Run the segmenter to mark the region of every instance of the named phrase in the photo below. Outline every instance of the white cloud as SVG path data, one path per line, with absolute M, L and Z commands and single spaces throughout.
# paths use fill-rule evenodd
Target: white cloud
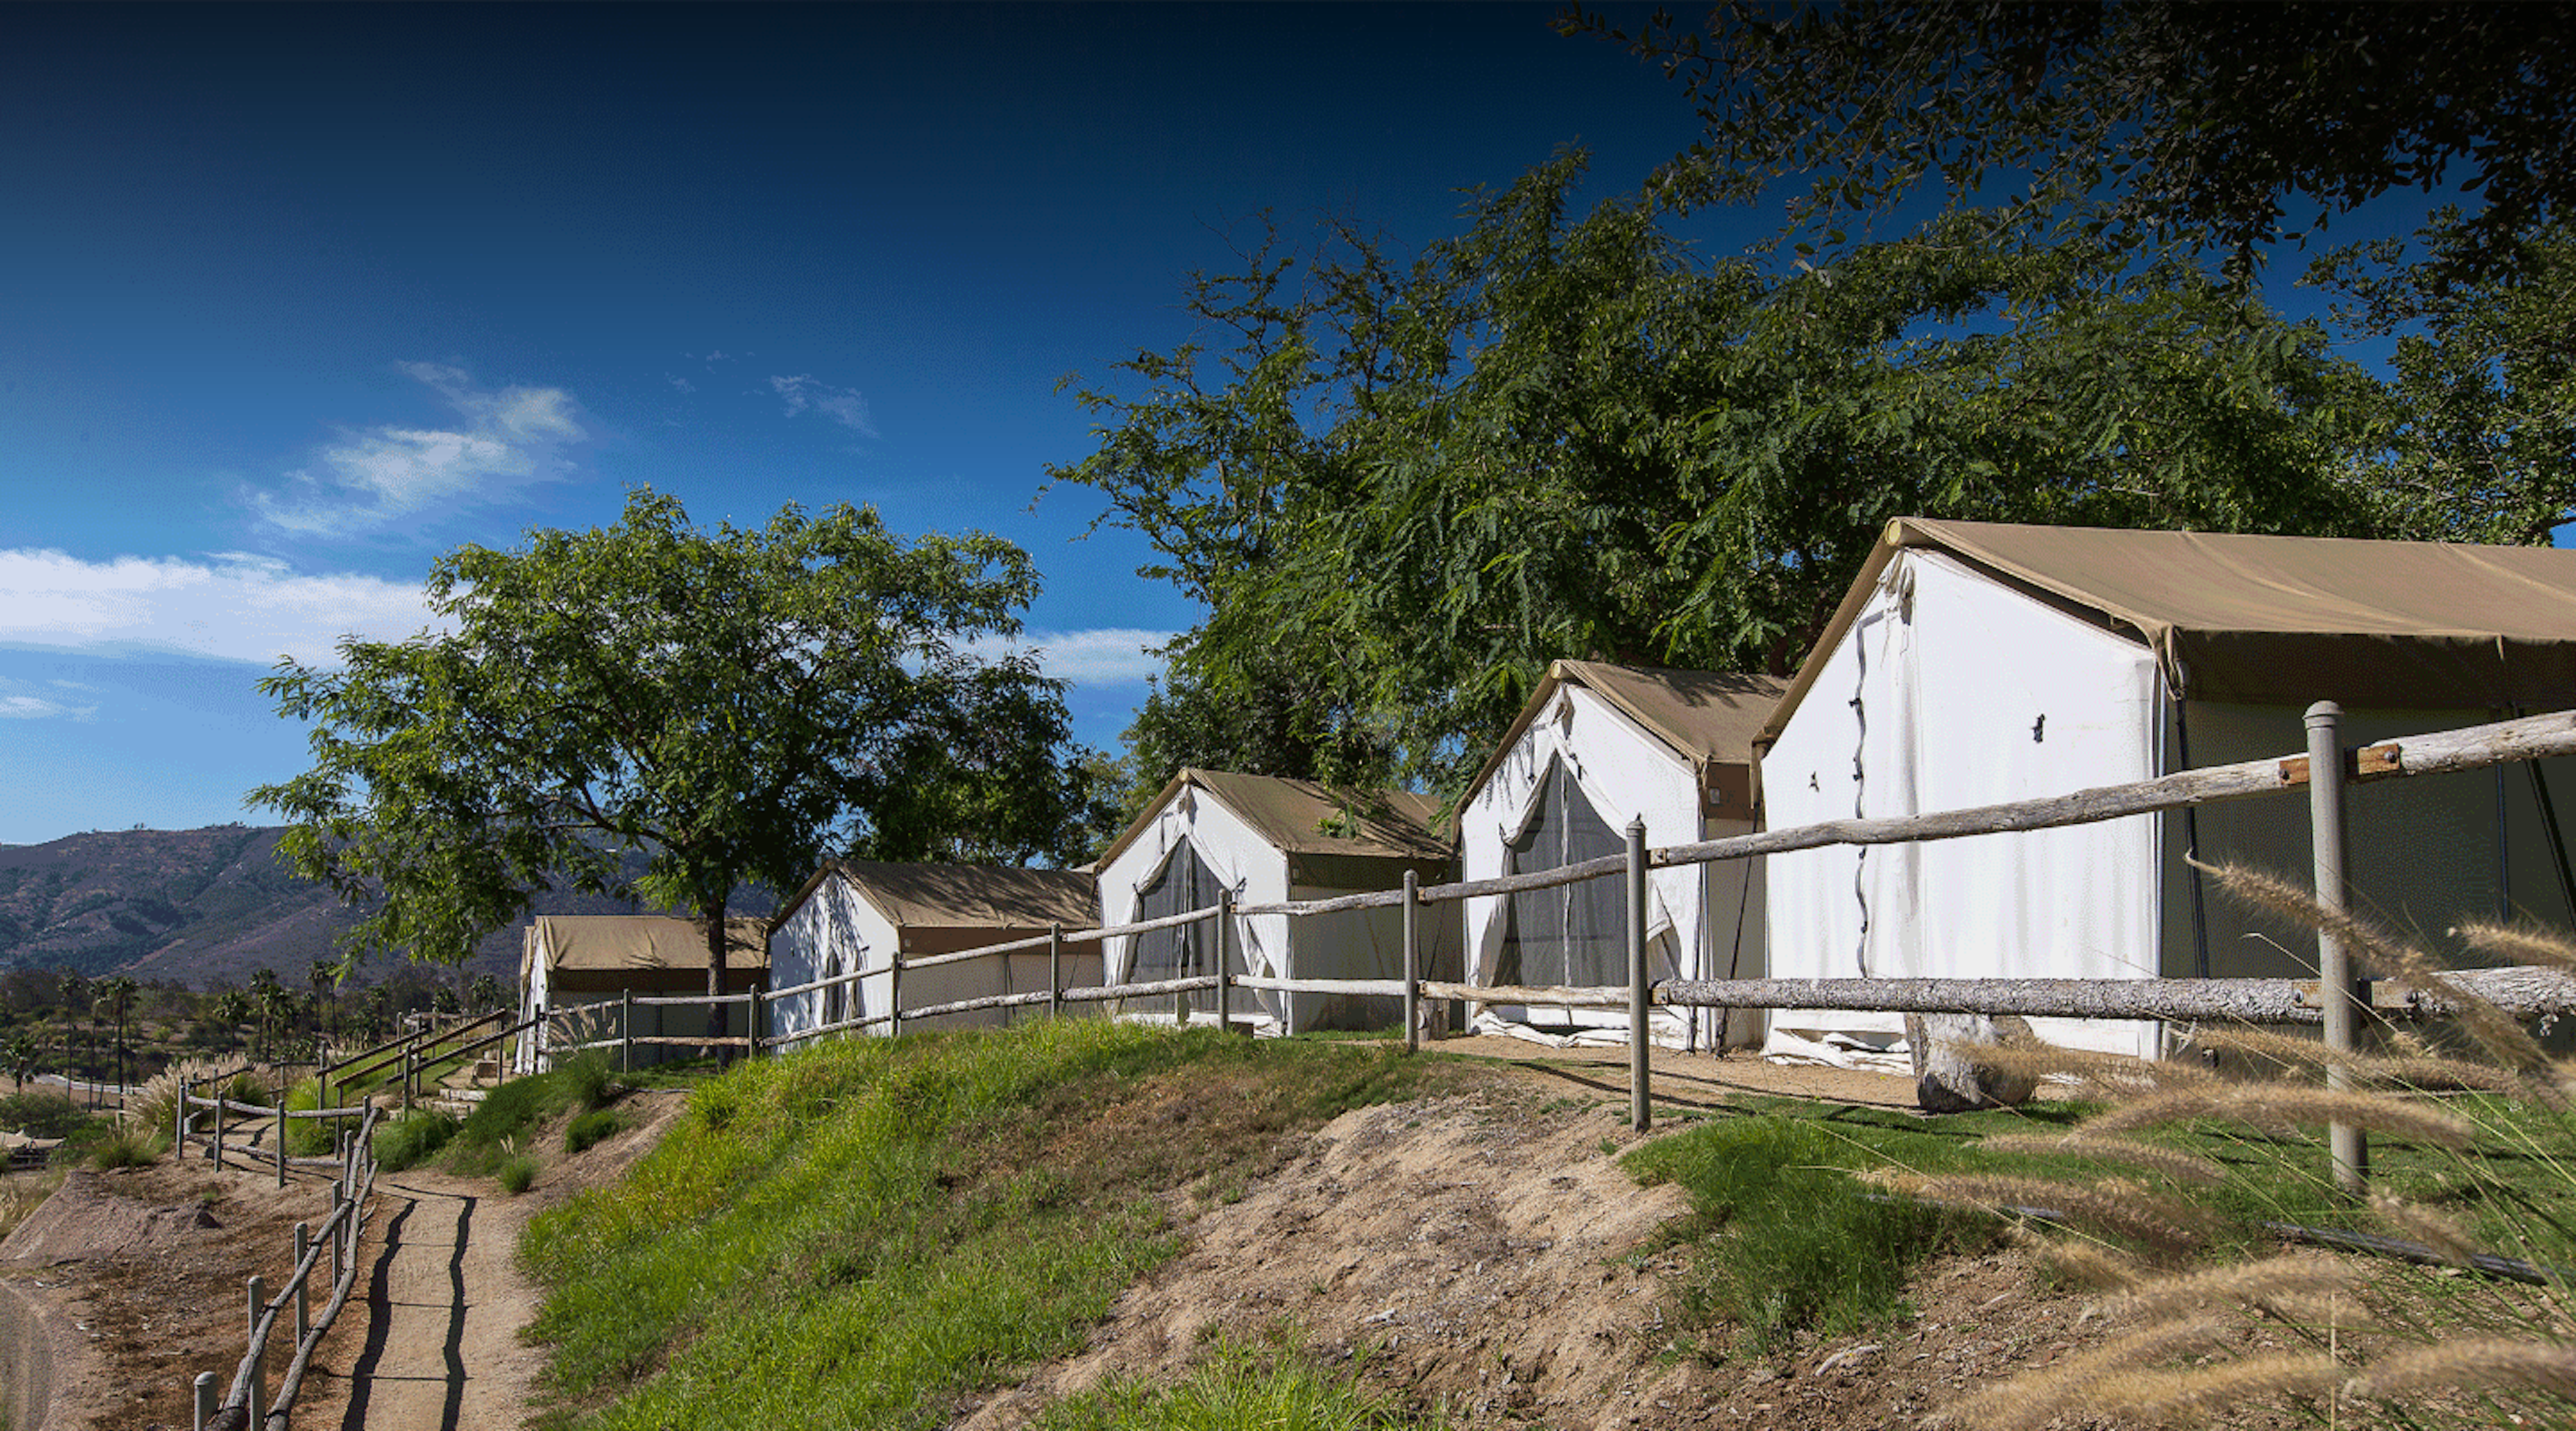
M 768 380 L 771 386 L 785 401 L 787 416 L 792 417 L 810 409 L 868 437 L 878 437 L 866 401 L 857 390 L 834 388 L 808 375 L 773 376 Z
M 95 713 L 96 706 L 71 706 L 40 697 L 24 695 L 0 695 L 0 719 L 34 719 L 63 718 L 86 720 Z
M 310 465 L 287 474 L 281 490 L 247 492 L 248 505 L 270 526 L 304 535 L 341 536 L 379 528 L 431 509 L 450 509 L 502 500 L 522 486 L 565 477 L 572 468 L 562 449 L 588 439 L 573 398 L 562 389 L 515 386 L 494 391 L 477 388 L 464 370 L 437 364 L 405 363 L 402 371 L 438 392 L 461 420 L 454 428 L 412 428 L 388 425 L 344 432 L 338 441 L 321 447 Z
M 432 624 L 420 586 L 355 574 L 297 575 L 280 562 L 246 553 L 220 553 L 199 561 L 128 556 L 97 563 L 49 549 L 0 550 L 0 643 L 60 648 L 156 650 L 268 665 L 284 654 L 308 664 L 332 662 L 343 633 L 378 640 L 399 640 Z
M 1046 675 L 1086 686 L 1140 684 L 1164 670 L 1164 659 L 1151 653 L 1172 641 L 1180 633 L 1129 628 L 1107 628 L 1077 631 L 1026 632 L 1017 640 L 983 643 L 991 651 L 1025 649 L 1033 652 Z

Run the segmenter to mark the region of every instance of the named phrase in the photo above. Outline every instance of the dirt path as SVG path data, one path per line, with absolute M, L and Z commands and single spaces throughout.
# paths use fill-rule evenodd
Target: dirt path
M 417 1170 L 379 1178 L 377 1211 L 362 1258 L 359 1289 L 346 1316 L 364 1330 L 360 1337 L 336 1339 L 338 1377 L 299 1408 L 298 1425 L 385 1431 L 453 1431 L 521 1425 L 542 1358 L 517 1335 L 536 1310 L 537 1295 L 515 1271 L 514 1249 L 533 1204 L 501 1193 L 492 1183 Z

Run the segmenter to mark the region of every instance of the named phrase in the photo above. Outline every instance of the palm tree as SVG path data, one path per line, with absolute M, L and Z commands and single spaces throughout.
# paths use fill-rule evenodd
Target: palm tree
M 64 973 L 57 984 L 65 1021 L 64 1048 L 64 1069 L 69 1093 L 79 1080 L 79 1071 L 76 1065 L 75 1042 L 81 1012 L 90 1005 L 92 994 L 91 980 L 76 973 Z
M 262 966 L 254 970 L 250 978 L 248 991 L 252 1002 L 258 1026 L 257 1052 L 274 1059 L 278 1033 L 278 1016 L 282 1010 L 285 992 L 278 975 L 273 969 Z
M 239 1043 L 242 1026 L 250 1022 L 257 1010 L 251 995 L 240 989 L 227 989 L 216 995 L 211 1001 L 210 1011 L 214 1019 L 233 1035 L 233 1041 Z
M 96 986 L 96 1010 L 115 1025 L 115 1043 L 112 1053 L 115 1080 L 121 1089 L 126 1083 L 126 1060 L 125 1025 L 139 991 L 137 981 L 127 975 L 116 975 L 98 982 Z
M 317 1042 L 329 1034 L 330 998 L 340 976 L 338 964 L 329 960 L 313 960 L 307 977 L 313 993 L 316 1012 Z
M 4 1058 L 15 1082 L 17 1092 L 23 1093 L 26 1079 L 36 1071 L 40 1056 L 41 1042 L 34 1029 L 20 1028 L 11 1034 L 5 1046 L 0 1048 L 0 1058 Z

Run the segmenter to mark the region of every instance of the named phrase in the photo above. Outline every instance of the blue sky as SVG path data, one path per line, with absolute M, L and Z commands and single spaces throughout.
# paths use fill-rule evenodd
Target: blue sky
M 1089 743 L 1113 747 L 1153 668 L 1138 648 L 1196 619 L 1172 590 L 1134 575 L 1144 549 L 1119 531 L 1077 540 L 1098 510 L 1086 491 L 1039 492 L 1043 467 L 1088 453 L 1088 420 L 1059 382 L 1188 335 L 1175 301 L 1187 270 L 1228 264 L 1227 231 L 1268 207 L 1294 224 L 1332 210 L 1414 243 L 1452 230 L 1461 187 L 1504 183 L 1566 142 L 1592 148 L 1600 193 L 1628 187 L 1696 132 L 1679 90 L 1612 47 L 1549 32 L 1550 6 L 1161 7 L 9 7 L 0 19 L 0 621 L 0 843 L 32 843 L 87 829 L 261 821 L 241 792 L 304 768 L 302 731 L 274 716 L 251 685 L 281 653 L 320 661 L 342 631 L 390 639 L 421 625 L 417 585 L 433 558 L 465 541 L 505 545 L 529 528 L 609 522 L 632 483 L 678 494 L 699 521 L 760 522 L 783 504 L 874 503 L 897 531 L 989 529 L 1029 548 L 1049 583 L 1029 621 Z

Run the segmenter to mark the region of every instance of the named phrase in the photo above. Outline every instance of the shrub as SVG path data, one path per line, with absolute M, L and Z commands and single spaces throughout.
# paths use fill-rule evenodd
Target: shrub
M 579 1154 L 625 1129 L 627 1121 L 619 1111 L 608 1109 L 595 1109 L 577 1117 L 567 1126 L 564 1143 L 565 1151 L 571 1154 Z
M 108 1130 L 88 1146 L 88 1160 L 101 1170 L 147 1166 L 157 1161 L 160 1149 L 157 1139 L 151 1134 L 137 1127 L 119 1127 Z
M 286 1119 L 284 1123 L 287 1152 L 293 1156 L 326 1156 L 334 1151 L 336 1125 L 332 1121 L 315 1119 Z M 317 1079 L 306 1078 L 293 1085 L 287 1092 L 284 1107 L 289 1110 L 309 1111 L 320 1107 L 320 1087 Z
M 401 1171 L 418 1165 L 439 1152 L 459 1130 L 459 1121 L 450 1115 L 430 1109 L 419 1109 L 400 1116 L 379 1128 L 373 1146 L 375 1157 L 385 1171 Z
M 127 1101 L 127 1115 L 130 1121 L 153 1130 L 169 1129 L 173 1124 L 175 1106 L 183 1088 L 192 1083 L 202 1083 L 218 1071 L 217 1066 L 205 1060 L 190 1059 L 170 1065 L 144 1083 Z M 211 1096 L 201 1088 L 198 1096 Z
M 534 1159 L 525 1155 L 518 1155 L 509 1158 L 501 1164 L 498 1174 L 498 1181 L 507 1192 L 514 1196 L 524 1193 L 532 1184 L 538 1170 Z
M 602 1109 L 616 1093 L 616 1076 L 604 1051 L 590 1050 L 558 1063 L 552 1073 L 577 1105 L 585 1111 Z

